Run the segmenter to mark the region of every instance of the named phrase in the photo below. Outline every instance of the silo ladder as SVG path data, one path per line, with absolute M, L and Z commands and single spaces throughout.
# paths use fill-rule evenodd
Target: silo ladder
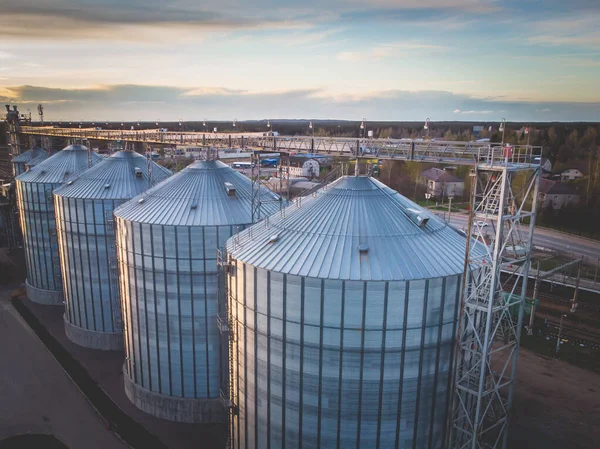
M 116 243 L 115 228 L 113 216 L 113 210 L 104 210 L 107 248 L 107 254 L 109 269 L 109 285 L 111 301 L 111 308 L 114 326 L 115 330 L 123 330 L 123 322 L 121 313 L 121 309 L 118 278 L 118 267 L 116 253 Z

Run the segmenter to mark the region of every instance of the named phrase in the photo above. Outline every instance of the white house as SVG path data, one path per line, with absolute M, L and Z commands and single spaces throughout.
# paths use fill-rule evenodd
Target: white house
M 436 198 L 442 198 L 450 196 L 459 197 L 463 195 L 464 187 L 464 181 L 442 169 L 436 168 L 431 168 L 421 173 L 421 178 L 423 178 L 429 194 Z
M 576 180 L 584 177 L 583 173 L 578 169 L 576 168 L 569 168 L 560 173 L 560 175 L 561 181 Z

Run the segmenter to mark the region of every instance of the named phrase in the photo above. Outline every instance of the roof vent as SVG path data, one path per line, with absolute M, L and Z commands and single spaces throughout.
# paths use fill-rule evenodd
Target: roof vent
M 72 185 L 74 181 L 72 180 L 70 181 L 69 182 L 68 180 L 67 185 Z
M 104 185 L 104 189 L 109 189 L 110 187 L 110 183 L 109 185 L 108 183 Z
M 142 172 L 141 168 L 137 167 L 135 167 L 135 175 L 137 178 L 141 178 L 142 176 Z
M 140 198 L 138 201 L 138 204 L 142 204 L 144 202 L 144 198 Z
M 197 209 L 197 203 L 194 203 L 190 205 L 190 209 Z
M 367 244 L 359 244 L 358 247 L 359 252 L 364 254 L 368 252 L 369 248 Z
M 235 195 L 236 191 L 235 187 L 232 183 L 228 182 L 224 182 L 225 189 L 228 195 L 231 196 Z
M 405 211 L 406 215 L 416 224 L 420 227 L 425 227 L 427 224 L 430 218 L 427 212 L 417 209 L 407 208 Z
M 272 243 L 276 242 L 280 239 L 280 235 L 278 234 L 274 234 L 270 236 L 268 243 Z

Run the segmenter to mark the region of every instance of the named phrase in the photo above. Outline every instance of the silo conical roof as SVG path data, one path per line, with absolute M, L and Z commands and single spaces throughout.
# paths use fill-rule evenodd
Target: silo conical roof
M 63 197 L 93 199 L 129 199 L 148 189 L 152 185 L 159 183 L 171 175 L 169 170 L 152 161 L 152 178 L 149 177 L 148 162 L 145 157 L 132 151 L 120 151 L 107 158 L 103 158 L 99 163 L 84 172 L 76 179 L 55 190 L 55 194 Z
M 251 210 L 252 195 L 251 180 L 220 161 L 197 161 L 180 172 L 116 209 L 114 214 L 123 219 L 137 222 L 173 226 L 212 226 L 246 224 L 252 223 Z M 261 187 L 262 216 L 265 217 L 280 210 L 278 196 L 265 187 Z M 236 192 L 228 192 L 226 183 L 231 184 Z
M 50 156 L 46 151 L 38 147 L 34 147 L 14 157 L 11 162 L 13 163 L 21 163 L 25 164 L 38 163 L 42 160 L 46 159 Z
M 228 240 L 227 251 L 232 257 L 253 266 L 286 274 L 318 278 L 352 280 L 410 280 L 434 278 L 459 274 L 464 271 L 466 238 L 454 229 L 416 204 L 370 176 L 343 177 L 318 192 L 314 197 L 302 198 L 300 202 L 285 209 L 283 213 L 269 218 L 267 224 L 254 225 Z M 425 225 L 418 218 L 429 218 Z
M 88 150 L 84 145 L 75 144 L 67 147 L 33 167 L 28 171 L 16 177 L 18 181 L 29 183 L 63 183 L 75 175 L 88 168 L 90 160 L 92 165 L 96 164 L 104 158 L 94 152 L 88 152 Z

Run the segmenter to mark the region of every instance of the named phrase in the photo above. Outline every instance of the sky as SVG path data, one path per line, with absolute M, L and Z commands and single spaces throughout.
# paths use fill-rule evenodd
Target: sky
M 600 0 L 257 0 L 222 0 L 210 2 L 199 0 L 0 0 L 0 103 L 12 103 L 35 114 L 38 103 L 44 104 L 46 120 L 203 120 L 289 118 L 370 120 L 493 121 L 600 121 Z

